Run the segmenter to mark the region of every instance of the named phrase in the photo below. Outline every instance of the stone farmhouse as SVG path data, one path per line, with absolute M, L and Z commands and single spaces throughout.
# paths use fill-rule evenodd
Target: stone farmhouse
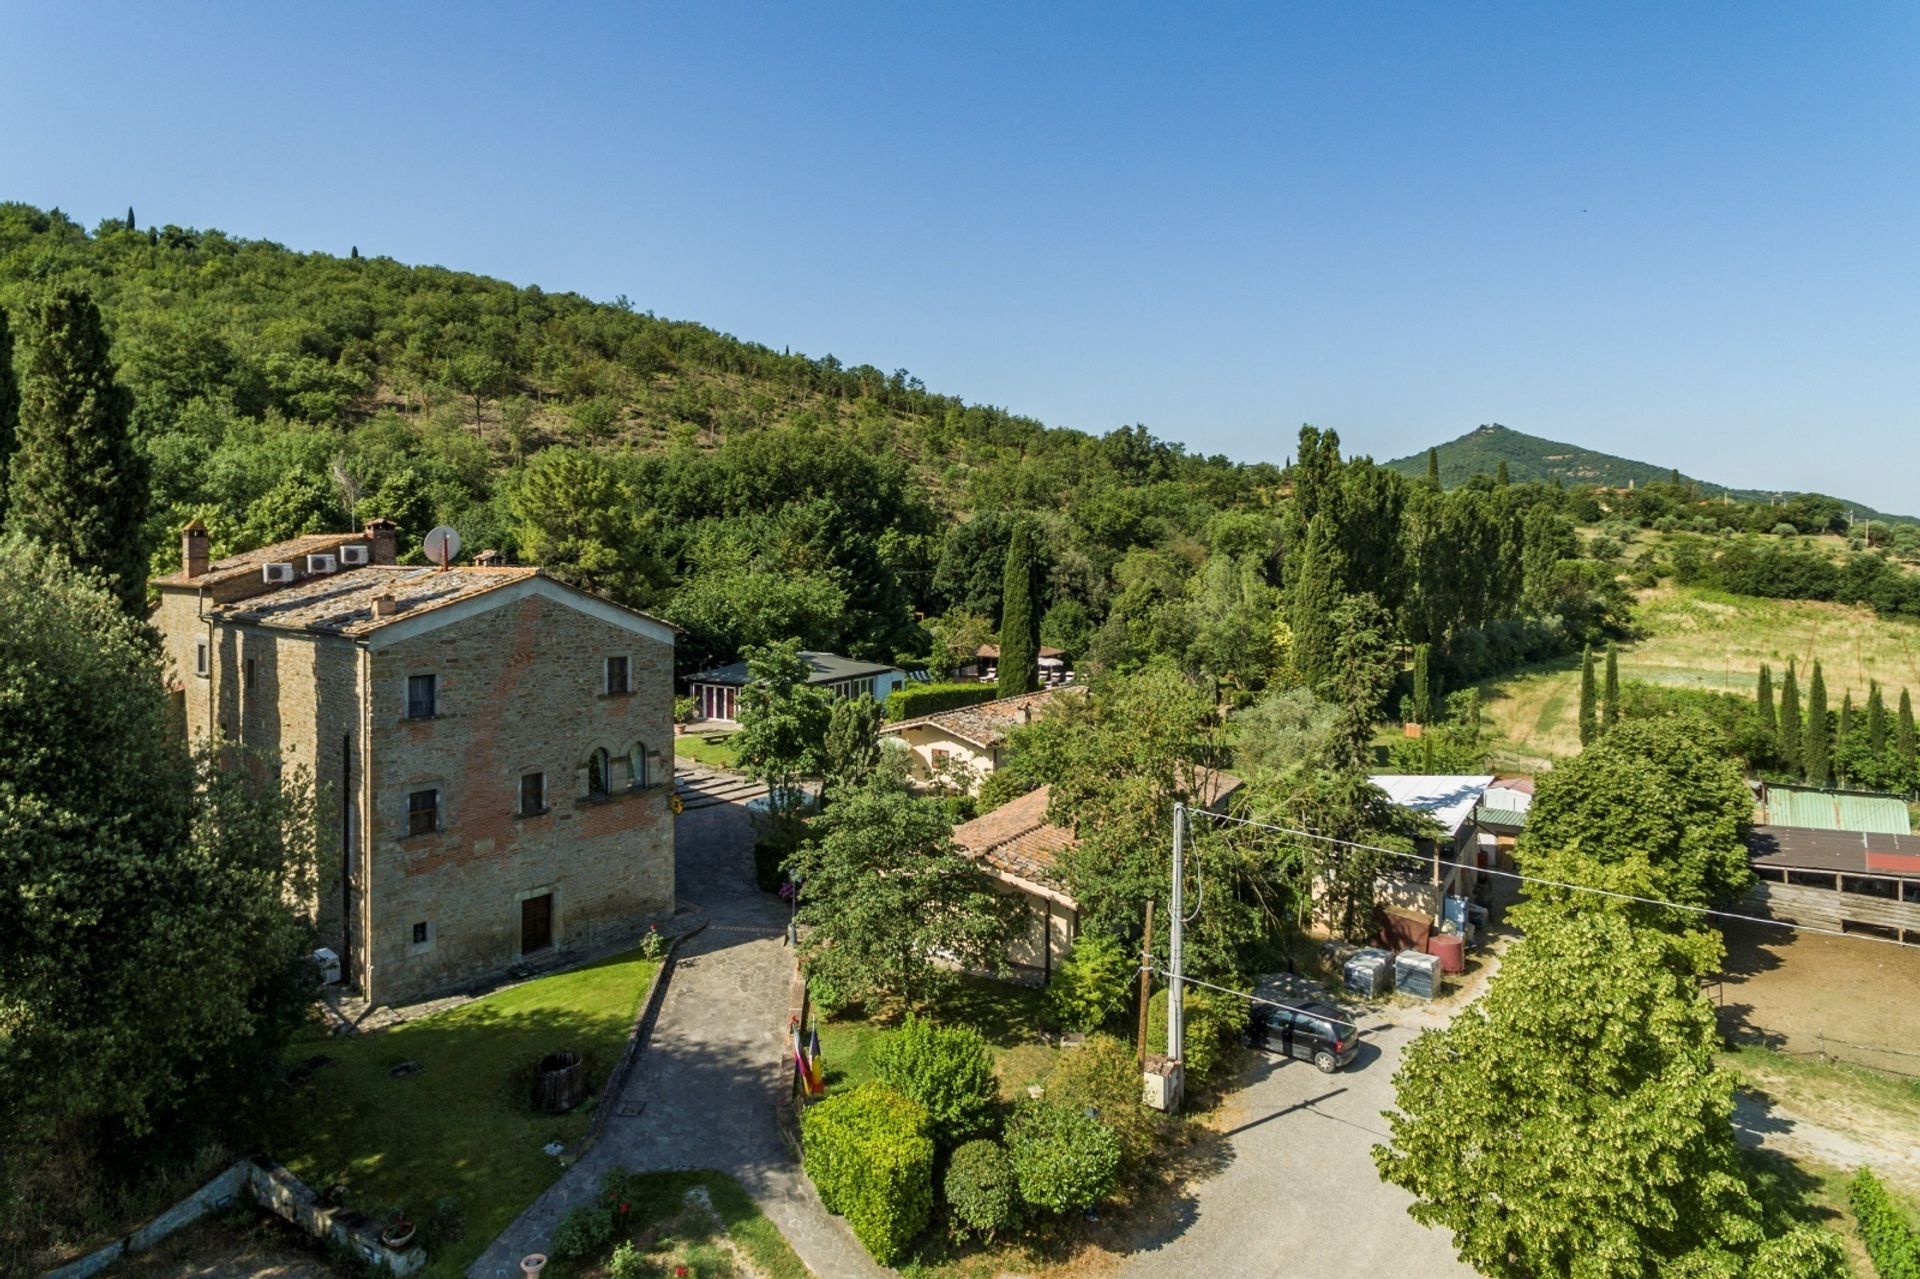
M 923 783 L 942 780 L 976 796 L 986 777 L 999 766 L 1002 745 L 1009 733 L 1043 716 L 1064 697 L 1084 696 L 1084 686 L 1066 686 L 946 710 L 884 726 L 879 732 L 883 741 L 898 741 L 909 753 L 909 766 L 915 779 Z
M 398 565 L 394 526 L 375 520 L 363 534 L 311 535 L 209 563 L 207 533 L 197 522 L 183 531 L 183 568 L 152 583 L 161 597 L 152 619 L 164 640 L 176 709 L 191 737 L 214 734 L 312 773 L 319 809 L 320 887 L 316 911 L 323 945 L 339 954 L 343 980 L 373 1002 L 401 1004 L 524 965 L 536 966 L 638 937 L 647 920 L 671 912 L 674 899 L 672 780 L 673 628 L 525 567 L 456 564 L 445 568 Z

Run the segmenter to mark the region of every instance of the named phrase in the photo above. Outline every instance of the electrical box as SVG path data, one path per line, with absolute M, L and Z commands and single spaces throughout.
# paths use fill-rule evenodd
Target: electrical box
M 312 957 L 318 971 L 323 985 L 332 985 L 340 982 L 342 973 L 340 960 L 337 953 L 328 948 L 319 948 L 314 951 Z
M 1181 1102 L 1183 1089 L 1183 1068 L 1180 1062 L 1158 1054 L 1147 1056 L 1143 1079 L 1143 1102 L 1154 1109 L 1170 1113 L 1178 1109 Z

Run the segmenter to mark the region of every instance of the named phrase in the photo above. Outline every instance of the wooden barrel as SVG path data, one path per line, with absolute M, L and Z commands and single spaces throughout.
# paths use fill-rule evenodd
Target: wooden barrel
M 539 1110 L 549 1113 L 563 1113 L 580 1104 L 587 1095 L 587 1080 L 583 1063 L 578 1054 L 569 1050 L 561 1050 L 545 1055 L 537 1065 L 533 1100 Z

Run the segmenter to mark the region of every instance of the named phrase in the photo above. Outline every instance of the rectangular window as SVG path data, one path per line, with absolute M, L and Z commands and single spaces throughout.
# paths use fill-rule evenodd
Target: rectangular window
M 437 677 L 431 674 L 408 676 L 407 718 L 433 718 L 437 712 Z
M 210 661 L 208 644 L 206 640 L 198 640 L 196 644 L 196 674 L 201 677 L 209 676 Z
M 428 924 L 424 921 L 412 924 L 412 945 L 424 945 L 428 939 Z
M 532 772 L 521 775 L 520 784 L 520 815 L 525 816 L 537 815 L 545 811 L 545 787 L 544 772 Z
M 408 835 L 418 835 L 432 833 L 439 829 L 438 791 L 434 788 L 408 793 Z
M 623 655 L 606 657 L 605 662 L 605 692 L 609 694 L 624 694 L 630 692 L 628 658 Z
M 244 672 L 244 681 L 246 689 L 252 689 L 255 685 L 255 658 L 246 658 Z

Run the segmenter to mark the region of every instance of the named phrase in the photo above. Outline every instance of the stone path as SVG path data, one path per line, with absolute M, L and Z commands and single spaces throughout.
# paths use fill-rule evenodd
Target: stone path
M 676 828 L 677 895 L 708 913 L 711 923 L 683 946 L 654 1027 L 600 1140 L 492 1244 L 468 1270 L 469 1279 L 517 1279 L 519 1257 L 545 1249 L 551 1231 L 573 1206 L 590 1199 L 609 1170 L 717 1169 L 735 1176 L 820 1279 L 885 1275 L 853 1238 L 844 1221 L 827 1214 L 778 1133 L 774 1108 L 785 1078 L 777 1065 L 783 1050 L 793 955 L 784 945 L 786 908 L 752 883 L 750 820 L 737 803 L 684 813 Z

